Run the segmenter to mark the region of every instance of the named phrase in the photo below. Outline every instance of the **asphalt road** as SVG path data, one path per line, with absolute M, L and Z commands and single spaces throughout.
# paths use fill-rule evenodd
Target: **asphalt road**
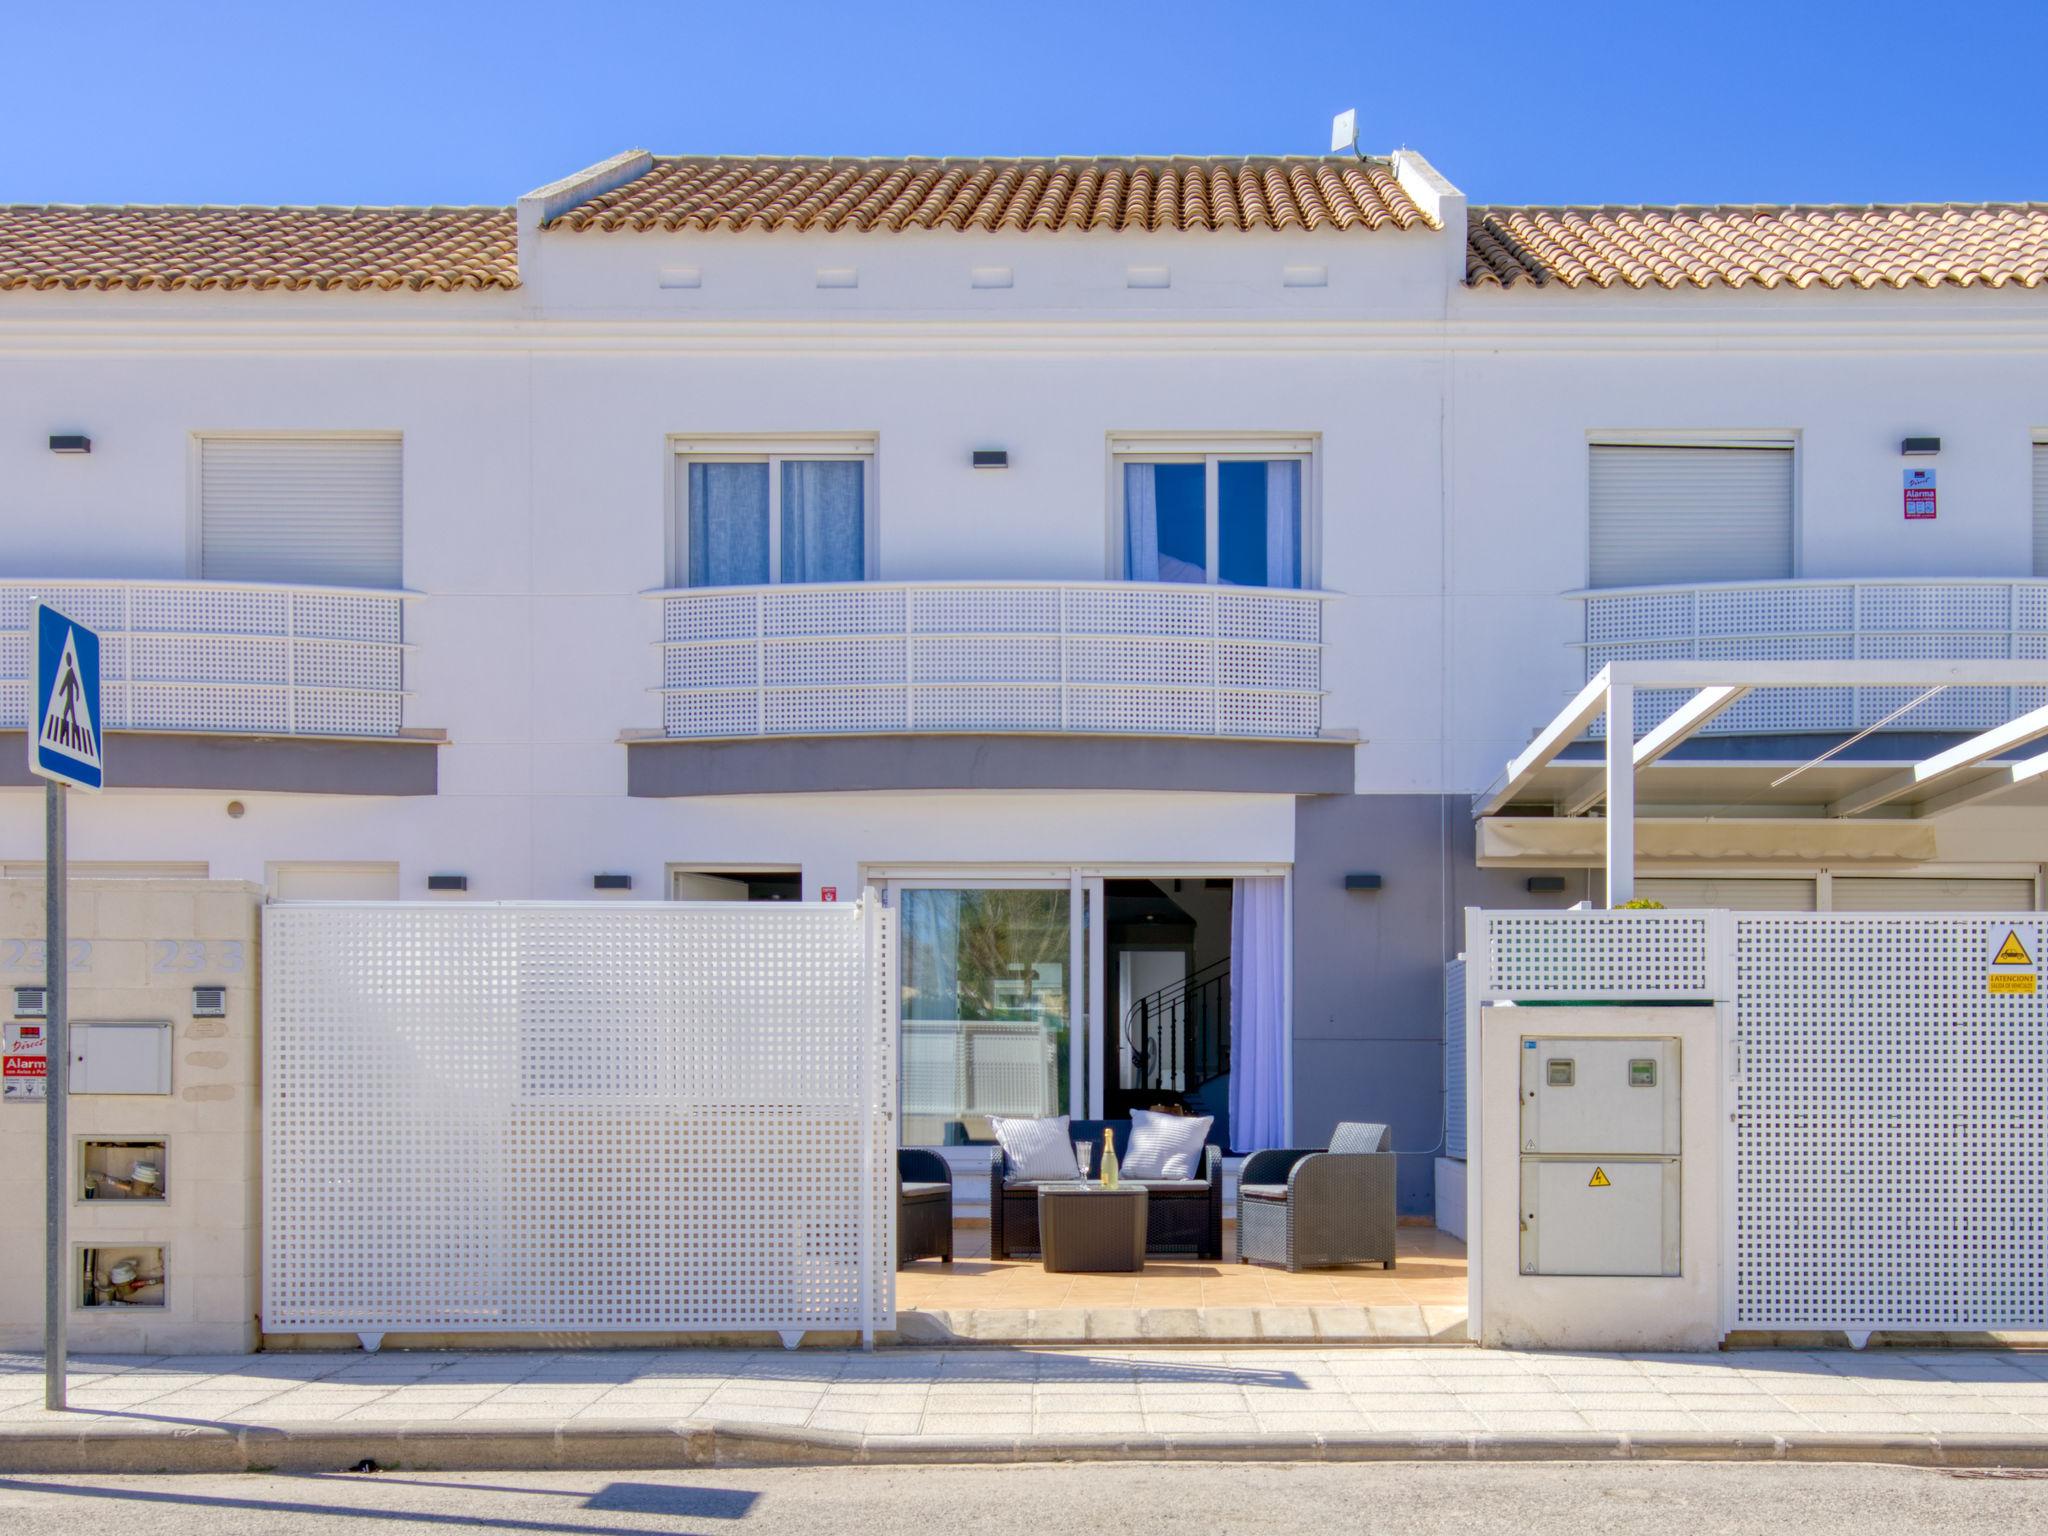
M 914 1532 L 921 1536 L 1080 1533 L 1385 1532 L 1392 1536 L 1603 1536 L 1607 1533 L 1851 1533 L 1860 1536 L 2048 1530 L 2048 1474 L 1960 1473 L 1888 1466 L 1660 1464 L 1286 1466 L 1161 1464 L 740 1470 L 708 1472 L 0 1477 L 0 1530 L 12 1536 L 143 1536 L 185 1532 L 216 1536 L 351 1536 L 500 1531 L 566 1536 L 624 1536 L 628 1533 L 787 1533 Z

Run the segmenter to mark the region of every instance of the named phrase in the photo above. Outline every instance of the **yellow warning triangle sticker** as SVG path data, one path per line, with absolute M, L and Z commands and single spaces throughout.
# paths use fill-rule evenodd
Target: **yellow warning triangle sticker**
M 1600 1188 L 1611 1187 L 1611 1182 L 1602 1168 L 1596 1166 L 1589 1182 L 1588 1188 Z
M 1992 962 L 1999 965 L 2032 965 L 2034 962 L 2017 934 L 2016 930 L 2010 930 Z

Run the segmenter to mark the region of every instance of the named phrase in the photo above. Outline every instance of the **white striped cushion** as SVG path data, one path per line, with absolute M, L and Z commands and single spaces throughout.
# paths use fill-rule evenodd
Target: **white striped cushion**
M 992 1132 L 1006 1156 L 1006 1178 L 1017 1181 L 1074 1180 L 1078 1177 L 1077 1162 L 1070 1134 L 1069 1116 L 1039 1119 L 991 1117 Z
M 1122 1176 L 1136 1180 L 1185 1180 L 1197 1177 L 1213 1117 L 1176 1116 L 1141 1110 L 1133 1110 L 1128 1154 L 1121 1164 Z

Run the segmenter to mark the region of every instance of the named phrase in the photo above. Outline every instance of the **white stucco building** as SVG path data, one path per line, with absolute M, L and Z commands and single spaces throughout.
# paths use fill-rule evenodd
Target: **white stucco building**
M 1231 1085 L 1262 1135 L 1315 1144 L 1339 1118 L 1389 1121 L 1404 1153 L 1403 1207 L 1426 1212 L 1444 1125 L 1440 976 L 1462 907 L 1603 899 L 1595 740 L 1485 801 L 1501 769 L 1606 660 L 2040 659 L 2048 639 L 2048 212 L 2037 209 L 1583 211 L 1478 209 L 1416 154 L 1385 159 L 824 161 L 619 157 L 495 210 L 0 209 L 0 711 L 22 728 L 25 602 L 38 593 L 110 632 L 110 792 L 73 809 L 79 872 L 197 874 L 301 896 L 648 899 L 850 897 L 876 883 L 904 913 L 906 1137 L 979 1140 L 988 1113 L 1042 1107 L 1101 1115 L 1164 1092 L 1225 1106 L 1231 1017 L 1277 1044 L 1270 1082 Z M 1720 904 L 2039 905 L 2048 822 L 2009 748 L 1920 793 L 1845 809 L 1861 788 L 2042 702 L 2026 688 L 1906 692 L 1845 686 L 1753 695 L 1640 777 L 1637 894 Z M 0 799 L 0 862 L 22 874 L 40 861 L 42 812 L 15 739 Z M 1912 469 L 1934 470 L 1933 500 L 1904 498 Z M 1774 784 L 1876 721 L 1884 728 Z

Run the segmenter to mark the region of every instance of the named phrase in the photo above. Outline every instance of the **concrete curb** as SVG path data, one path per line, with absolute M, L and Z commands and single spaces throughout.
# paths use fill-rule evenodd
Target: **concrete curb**
M 1052 1436 L 884 1436 L 697 1421 L 512 1420 L 469 1426 L 445 1421 L 243 1425 L 139 1424 L 27 1425 L 0 1430 L 0 1473 L 199 1473 L 343 1470 L 369 1459 L 383 1469 L 412 1471 L 621 1470 L 778 1465 L 1004 1464 L 1087 1461 L 1310 1462 L 1431 1461 L 1502 1462 L 1618 1460 L 1827 1461 L 1954 1467 L 2048 1467 L 2048 1438 L 1981 1434 L 1529 1433 L 1316 1433 L 1257 1436 L 1217 1433 Z

